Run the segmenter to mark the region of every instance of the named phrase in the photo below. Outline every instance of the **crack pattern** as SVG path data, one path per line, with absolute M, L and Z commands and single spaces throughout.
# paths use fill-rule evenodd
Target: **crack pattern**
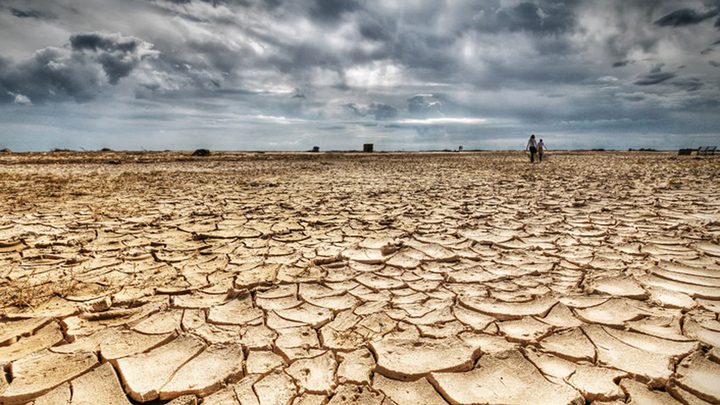
M 95 403 L 121 404 L 165 400 L 210 404 L 420 404 L 641 402 L 720 403 L 720 198 L 720 161 L 713 159 L 677 159 L 666 154 L 610 154 L 558 153 L 542 165 L 530 166 L 515 154 L 273 154 L 221 153 L 205 160 L 169 153 L 10 154 L 0 157 L 0 213 L 0 404 Z

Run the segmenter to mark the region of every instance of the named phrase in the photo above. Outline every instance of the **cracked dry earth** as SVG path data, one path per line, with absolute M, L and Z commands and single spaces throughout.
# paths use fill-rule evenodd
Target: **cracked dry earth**
M 222 154 L 190 160 L 187 154 L 53 154 L 0 156 L 0 304 L 0 404 L 124 404 L 145 402 L 183 404 L 573 404 L 589 403 L 720 404 L 720 159 L 681 159 L 665 154 L 555 154 L 550 161 L 533 167 L 519 154 Z

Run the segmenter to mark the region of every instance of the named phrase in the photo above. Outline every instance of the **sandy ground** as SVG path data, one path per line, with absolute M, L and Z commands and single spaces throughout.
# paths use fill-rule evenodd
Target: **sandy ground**
M 1 404 L 127 404 L 136 402 L 226 404 L 335 404 L 626 403 L 699 404 L 720 402 L 720 158 L 679 158 L 670 154 L 594 153 L 555 154 L 541 165 L 530 165 L 520 153 L 390 154 L 222 154 L 200 159 L 177 153 L 0 154 L 0 396 Z

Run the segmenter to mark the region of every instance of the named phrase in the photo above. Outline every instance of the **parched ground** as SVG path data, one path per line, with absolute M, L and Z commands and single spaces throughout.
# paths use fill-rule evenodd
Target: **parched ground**
M 720 402 L 720 158 L 681 158 L 668 154 L 598 153 L 555 154 L 541 165 L 530 165 L 520 153 L 388 154 L 218 154 L 201 159 L 178 153 L 53 153 L 49 154 L 0 154 L 0 371 L 0 403 L 71 404 L 185 403 L 220 404 L 341 404 L 622 403 L 699 404 Z

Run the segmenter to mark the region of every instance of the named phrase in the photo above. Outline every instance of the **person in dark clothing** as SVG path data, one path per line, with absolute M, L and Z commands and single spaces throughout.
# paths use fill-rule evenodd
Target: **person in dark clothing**
M 535 159 L 535 155 L 537 151 L 537 143 L 534 134 L 532 134 L 526 146 L 526 150 L 529 150 L 530 154 L 530 163 L 534 163 Z

